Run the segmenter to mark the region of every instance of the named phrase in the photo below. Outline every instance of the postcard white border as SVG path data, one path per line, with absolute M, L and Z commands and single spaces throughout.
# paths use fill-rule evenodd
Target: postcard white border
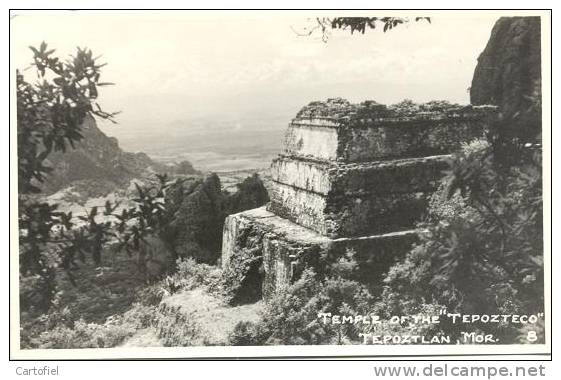
M 10 359 L 52 360 L 69 359 L 115 359 L 198 358 L 275 357 L 320 357 L 334 358 L 344 356 L 367 356 L 400 357 L 407 360 L 409 356 L 438 356 L 447 357 L 459 355 L 468 360 L 473 355 L 526 355 L 551 353 L 551 209 L 551 74 L 551 13 L 546 10 L 463 10 L 335 11 L 313 10 L 315 11 L 258 11 L 270 18 L 290 14 L 294 16 L 297 12 L 304 17 L 330 16 L 376 14 L 382 12 L 386 15 L 447 17 L 460 16 L 477 17 L 481 15 L 512 16 L 541 16 L 542 70 L 543 153 L 544 257 L 545 282 L 544 289 L 546 324 L 546 344 L 516 345 L 405 345 L 380 346 L 376 345 L 331 346 L 227 346 L 139 348 L 75 349 L 23 350 L 19 349 L 19 284 L 18 277 L 19 257 L 18 253 L 17 178 L 16 109 L 15 68 L 11 67 L 10 111 L 10 269 Z M 92 10 L 75 12 L 92 14 L 109 15 L 114 12 L 136 14 L 142 14 L 146 12 L 164 17 L 178 17 L 178 11 L 148 11 L 138 10 L 112 11 Z M 256 15 L 257 11 L 242 10 L 222 11 L 192 11 L 196 16 L 210 13 L 214 16 L 235 17 L 245 12 Z M 30 11 L 16 11 L 15 14 L 54 14 L 66 13 L 70 11 Z M 10 41 L 15 38 L 11 34 Z

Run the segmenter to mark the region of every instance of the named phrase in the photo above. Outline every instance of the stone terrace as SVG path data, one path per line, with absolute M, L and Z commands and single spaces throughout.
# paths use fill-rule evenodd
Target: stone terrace
M 364 264 L 363 269 L 366 278 L 376 281 L 395 259 L 407 251 L 415 235 L 415 225 L 426 210 L 428 198 L 437 187 L 451 153 L 458 150 L 462 144 L 484 136 L 496 113 L 496 108 L 489 106 L 460 106 L 439 102 L 417 105 L 407 102 L 391 107 L 370 101 L 356 104 L 340 99 L 330 99 L 325 102 L 314 102 L 303 108 L 291 122 L 286 133 L 282 151 L 271 167 L 271 176 L 274 184 L 267 210 L 259 209 L 229 216 L 225 225 L 223 249 L 223 265 L 227 266 L 232 256 L 244 249 L 249 233 L 255 253 L 261 252 L 265 276 L 263 289 L 266 296 L 291 282 L 300 256 L 307 252 L 342 252 L 348 248 L 354 249 Z M 379 276 L 367 276 L 376 272 Z

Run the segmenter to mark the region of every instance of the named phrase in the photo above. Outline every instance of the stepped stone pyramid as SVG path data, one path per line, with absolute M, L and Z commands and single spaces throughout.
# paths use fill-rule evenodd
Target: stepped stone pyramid
M 263 207 L 228 216 L 225 222 L 222 255 L 222 264 L 225 269 L 239 256 L 262 256 L 263 294 L 266 297 L 291 283 L 304 261 L 313 262 L 323 255 L 335 256 L 352 248 L 359 265 L 359 277 L 366 282 L 379 281 L 388 267 L 410 249 L 417 236 L 415 225 L 422 217 L 427 207 L 428 198 L 438 185 L 451 153 L 458 150 L 462 144 L 484 136 L 497 111 L 493 106 L 452 106 L 443 102 L 433 102 L 420 105 L 404 102 L 399 106 L 390 107 L 370 101 L 354 105 L 343 99 L 330 99 L 325 102 L 313 102 L 303 108 L 290 123 L 286 133 L 282 151 L 272 163 L 270 172 L 273 183 L 270 203 Z

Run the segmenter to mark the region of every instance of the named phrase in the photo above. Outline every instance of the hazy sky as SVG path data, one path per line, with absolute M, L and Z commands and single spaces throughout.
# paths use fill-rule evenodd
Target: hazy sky
M 136 130 L 158 127 L 163 133 L 169 124 L 189 128 L 188 120 L 195 118 L 240 120 L 268 115 L 286 118 L 287 123 L 297 110 L 308 102 L 338 96 L 354 101 L 371 99 L 384 103 L 394 103 L 408 97 L 415 101 L 442 99 L 463 103 L 469 102 L 469 87 L 478 56 L 485 46 L 496 17 L 432 17 L 432 23 L 413 22 L 386 33 L 376 30 L 352 37 L 348 31 L 335 31 L 326 44 L 318 37 L 299 37 L 292 29 L 300 30 L 311 22 L 306 14 L 290 13 L 281 15 L 234 12 L 228 14 L 170 13 L 109 14 L 21 15 L 11 21 L 12 43 L 12 61 L 15 67 L 24 68 L 32 57 L 28 45 L 38 45 L 44 40 L 62 56 L 72 53 L 77 45 L 89 47 L 108 64 L 103 70 L 102 80 L 117 83 L 114 87 L 104 89 L 99 100 L 107 110 L 121 110 L 118 127 L 101 127 L 110 134 L 118 137 Z

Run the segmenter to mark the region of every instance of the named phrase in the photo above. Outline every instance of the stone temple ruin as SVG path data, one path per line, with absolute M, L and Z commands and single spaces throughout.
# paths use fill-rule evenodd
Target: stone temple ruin
M 380 283 L 384 272 L 408 251 L 417 236 L 416 223 L 422 218 L 427 206 L 428 198 L 438 185 L 451 153 L 459 149 L 462 144 L 484 136 L 489 124 L 496 115 L 496 108 L 491 106 L 451 106 L 437 101 L 425 104 L 389 107 L 370 101 L 356 105 L 341 99 L 330 99 L 325 102 L 314 102 L 303 108 L 290 123 L 286 133 L 282 151 L 272 163 L 270 171 L 273 184 L 270 203 L 263 207 L 228 216 L 225 222 L 222 253 L 223 269 L 235 264 L 238 257 L 253 257 L 258 259 L 262 281 L 262 294 L 266 298 L 295 279 L 305 263 L 317 263 L 321 257 L 336 257 L 351 248 L 359 265 L 359 278 L 368 283 Z

